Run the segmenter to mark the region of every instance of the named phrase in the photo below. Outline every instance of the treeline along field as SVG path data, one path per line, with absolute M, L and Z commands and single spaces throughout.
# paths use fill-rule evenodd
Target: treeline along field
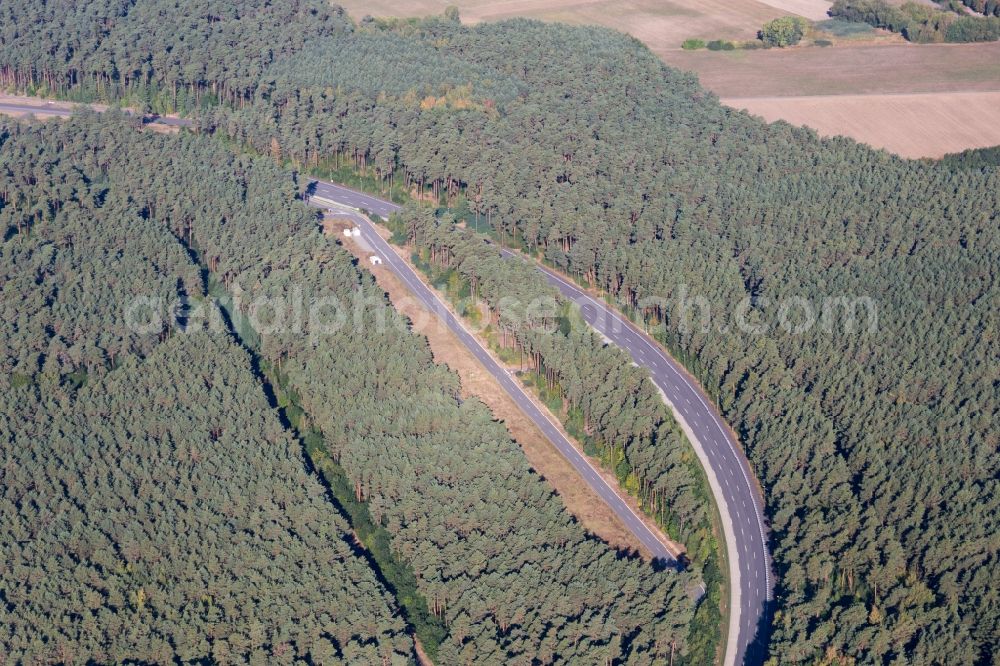
M 769 651 L 777 663 L 844 659 L 876 663 L 993 663 L 998 643 L 998 468 L 996 355 L 999 177 L 995 169 L 960 169 L 893 158 L 844 139 L 823 140 L 785 124 L 768 125 L 723 107 L 690 76 L 668 69 L 637 41 L 605 30 L 516 21 L 467 28 L 450 19 L 359 24 L 318 3 L 301 2 L 274 31 L 243 30 L 235 12 L 186 15 L 185 26 L 243 35 L 244 71 L 263 73 L 257 81 L 229 80 L 223 54 L 195 49 L 152 50 L 137 66 L 119 34 L 133 7 L 92 5 L 90 13 L 32 41 L 11 38 L 13 22 L 23 31 L 40 22 L 33 3 L 7 3 L 0 63 L 16 87 L 87 97 L 149 98 L 154 107 L 171 110 L 173 89 L 190 90 L 203 108 L 199 128 L 302 169 L 330 169 L 346 163 L 380 182 L 453 207 L 610 297 L 647 322 L 714 395 L 737 432 L 765 490 L 777 578 L 776 607 Z M 287 341 L 264 338 L 264 355 L 283 359 L 312 417 L 353 472 L 385 464 L 363 447 L 346 447 L 355 435 L 322 411 L 325 388 L 295 365 L 325 367 Z M 870 297 L 877 307 L 877 326 L 806 326 L 794 335 L 777 323 L 782 306 L 806 324 L 830 299 Z M 223 246 L 216 253 L 223 270 L 237 277 L 260 261 L 260 246 Z M 425 69 L 367 67 L 343 53 L 380 44 L 372 58 L 411 63 L 436 54 Z M 358 477 L 378 509 L 395 491 L 389 476 Z M 677 303 L 703 296 L 713 315 L 705 326 Z M 268 39 L 297 24 L 302 36 L 275 53 Z M 151 2 L 138 4 L 172 17 L 186 10 Z M 101 48 L 102 44 L 124 44 L 126 57 Z M 753 325 L 751 335 L 733 319 L 737 312 Z M 433 377 L 435 370 L 416 363 L 410 369 Z M 403 519 L 386 510 L 389 524 L 403 526 Z M 526 634 L 523 650 L 542 649 Z M 451 406 L 434 426 L 451 423 Z M 159 44 L 158 23 L 148 44 Z
M 897 6 L 882 0 L 836 0 L 830 10 L 830 16 L 861 22 L 902 34 L 907 40 L 919 43 L 934 43 L 947 42 L 954 43 L 987 42 L 1000 40 L 1000 15 L 992 16 L 995 5 L 990 5 L 988 16 L 967 13 L 964 5 L 959 4 L 956 8 L 948 10 L 911 2 Z

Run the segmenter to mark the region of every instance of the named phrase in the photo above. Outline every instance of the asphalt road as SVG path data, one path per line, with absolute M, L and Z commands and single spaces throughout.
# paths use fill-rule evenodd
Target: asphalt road
M 43 105 L 39 106 L 22 104 L 8 103 L 0 103 L 0 114 L 7 113 L 20 113 L 31 114 L 37 117 L 69 117 L 75 112 L 71 109 L 58 108 L 54 106 Z M 188 119 L 159 116 L 143 121 L 149 124 L 160 124 L 170 126 L 189 126 L 193 125 L 193 121 Z M 126 110 L 126 113 L 132 113 Z
M 722 515 L 732 582 L 730 623 L 725 664 L 757 664 L 763 661 L 761 645 L 766 645 L 768 628 L 767 605 L 772 589 L 762 501 L 742 450 L 709 399 L 679 364 L 662 351 L 660 346 L 617 314 L 615 310 L 547 268 L 537 266 L 565 297 L 578 305 L 584 319 L 611 342 L 626 350 L 637 364 L 648 369 L 652 380 L 660 390 L 692 443 L 707 474 Z M 676 566 L 676 561 L 656 534 L 641 520 L 528 396 L 519 381 L 511 377 L 361 215 L 355 215 L 365 239 L 380 253 L 386 263 L 430 310 L 440 317 L 512 397 L 518 406 L 542 431 L 652 555 Z M 332 183 L 316 182 L 314 194 L 352 208 L 367 210 L 385 218 L 400 206 Z M 73 111 L 44 106 L 0 104 L 0 112 L 29 113 L 39 116 L 70 116 Z M 191 120 L 161 117 L 151 121 L 168 125 L 191 126 Z M 506 251 L 508 257 L 520 257 Z
M 30 113 L 37 116 L 56 116 L 67 117 L 72 115 L 73 111 L 63 109 L 45 106 L 22 105 L 20 104 L 4 103 L 0 105 L 0 113 Z
M 734 583 L 732 606 L 740 611 L 731 615 L 729 645 L 734 650 L 725 663 L 754 664 L 761 662 L 760 649 L 749 650 L 766 636 L 767 603 L 771 592 L 770 560 L 766 544 L 763 505 L 747 462 L 725 423 L 703 391 L 680 364 L 667 355 L 658 344 L 604 303 L 592 297 L 574 284 L 544 267 L 539 267 L 553 286 L 557 287 L 564 297 L 578 305 L 584 320 L 613 343 L 628 352 L 636 363 L 649 371 L 652 380 L 665 396 L 696 450 L 709 478 L 722 514 L 730 561 L 730 578 Z
M 570 442 L 553 422 L 539 409 L 518 380 L 512 377 L 437 296 L 396 253 L 362 215 L 350 214 L 362 230 L 362 237 L 426 307 L 443 321 L 512 398 L 520 410 L 528 416 L 624 524 L 655 557 L 670 565 L 677 565 L 676 560 L 654 531 L 645 524 L 589 462 Z M 356 208 L 362 208 L 388 216 L 391 204 L 363 199 L 360 194 L 325 183 L 318 183 L 314 194 Z M 312 203 L 322 207 L 322 203 L 314 199 Z
M 578 305 L 585 321 L 616 345 L 626 350 L 637 364 L 648 369 L 651 378 L 670 405 L 697 452 L 707 474 L 723 518 L 732 585 L 730 623 L 725 664 L 761 664 L 768 631 L 768 604 L 772 590 L 763 503 L 745 456 L 710 399 L 684 369 L 655 342 L 602 301 L 596 299 L 571 282 L 545 267 L 537 266 L 564 297 Z M 614 491 L 593 470 L 588 462 L 528 399 L 518 381 L 509 376 L 439 300 L 360 215 L 364 237 L 382 254 L 389 265 L 433 312 L 438 314 L 495 377 L 528 415 L 643 543 L 657 545 L 660 541 L 629 510 Z M 386 218 L 400 206 L 332 183 L 316 182 L 314 194 L 349 207 L 366 210 Z M 507 250 L 505 256 L 521 258 Z

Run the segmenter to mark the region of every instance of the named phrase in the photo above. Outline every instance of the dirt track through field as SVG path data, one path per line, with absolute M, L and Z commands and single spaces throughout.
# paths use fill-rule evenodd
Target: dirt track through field
M 824 136 L 843 134 L 865 143 L 907 157 L 915 158 L 924 157 L 938 158 L 945 154 L 975 147 L 1000 145 L 1000 92 L 941 93 L 870 95 L 840 95 L 789 97 L 727 98 L 721 100 L 724 104 L 746 110 L 769 121 L 782 119 L 793 124 L 811 127 Z

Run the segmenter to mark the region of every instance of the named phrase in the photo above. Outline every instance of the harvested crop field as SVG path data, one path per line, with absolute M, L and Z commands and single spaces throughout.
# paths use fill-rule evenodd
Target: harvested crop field
M 1000 104 L 992 93 L 1000 92 L 1000 43 L 914 45 L 881 30 L 858 41 L 840 38 L 834 47 L 805 46 L 786 49 L 718 51 L 683 51 L 679 45 L 687 38 L 750 40 L 765 21 L 792 13 L 821 20 L 830 5 L 826 0 L 625 0 L 472 0 L 458 4 L 463 22 L 495 21 L 517 16 L 579 24 L 601 24 L 634 35 L 671 66 L 697 73 L 704 86 L 735 107 L 748 109 L 770 121 L 780 119 L 814 128 L 823 135 L 841 134 L 908 157 L 932 157 L 969 148 L 1000 144 Z M 441 13 L 454 0 L 347 0 L 342 3 L 353 16 L 422 16 Z
M 791 123 L 811 127 L 824 136 L 841 134 L 900 155 L 913 158 L 924 157 L 938 158 L 947 153 L 1000 144 L 1000 92 L 969 92 L 965 93 L 894 94 L 882 95 L 843 95 L 800 97 L 771 97 L 732 99 L 721 99 L 728 106 L 744 109 L 769 121 L 781 119 Z
M 719 95 L 723 102 L 736 108 L 743 108 L 770 121 L 781 119 L 817 130 L 822 136 L 844 135 L 906 157 L 939 157 L 945 153 L 1000 144 L 1000 43 L 951 45 L 874 45 L 862 44 L 839 47 L 736 52 L 673 52 L 664 58 L 672 65 L 697 72 L 703 85 Z
M 809 47 L 747 51 L 715 52 L 705 51 L 687 52 L 678 50 L 662 56 L 669 65 L 697 73 L 703 85 L 721 97 L 741 97 L 905 93 L 1000 91 L 1000 42 L 979 44 L 937 44 L 929 45 L 895 44 L 879 45 L 857 44 L 829 48 Z
M 678 48 L 685 39 L 696 37 L 707 39 L 753 39 L 762 24 L 774 18 L 794 13 L 813 19 L 823 19 L 831 3 L 824 0 L 668 0 L 494 0 L 469 0 L 461 3 L 450 0 L 347 0 L 340 3 L 356 18 L 369 14 L 375 16 L 422 16 L 442 13 L 449 4 L 458 5 L 463 22 L 473 23 L 523 17 L 577 24 L 601 25 L 631 34 L 645 43 L 658 55 Z

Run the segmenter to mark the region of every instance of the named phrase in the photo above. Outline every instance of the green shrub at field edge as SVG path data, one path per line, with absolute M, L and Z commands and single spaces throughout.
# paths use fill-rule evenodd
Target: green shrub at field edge
M 736 46 L 733 42 L 722 40 L 713 40 L 707 43 L 707 49 L 714 51 L 728 51 L 735 50 Z
M 866 36 L 870 36 L 874 34 L 875 30 L 873 26 L 863 21 L 853 21 L 836 18 L 832 18 L 814 23 L 813 27 L 815 31 L 826 33 L 842 39 Z
M 785 16 L 773 20 L 765 24 L 758 33 L 758 38 L 767 46 L 786 47 L 798 44 L 809 28 L 809 24 L 806 19 L 796 16 Z

